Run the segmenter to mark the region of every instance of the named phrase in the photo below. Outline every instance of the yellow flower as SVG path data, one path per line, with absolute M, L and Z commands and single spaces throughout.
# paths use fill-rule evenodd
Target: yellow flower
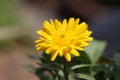
M 64 19 L 63 22 L 58 21 L 57 19 L 53 21 L 54 20 L 50 20 L 50 22 L 46 21 L 43 24 L 43 25 L 42 29 L 37 31 L 37 32 L 40 37 L 39 39 L 35 41 L 36 45 L 36 49 L 39 51 L 43 50 L 47 53 L 45 54 L 51 54 L 51 61 L 54 61 L 55 60 L 57 56 L 61 56 L 61 57 L 65 56 L 64 57 L 69 63 L 71 60 L 71 55 L 78 56 L 80 56 L 80 52 L 79 54 L 78 50 L 84 50 L 84 46 L 85 47 L 89 45 L 88 41 L 89 42 L 93 40 L 92 36 L 91 38 L 90 36 L 92 32 L 88 30 L 87 31 L 88 25 L 84 22 L 83 22 L 79 24 L 80 20 L 79 18 L 75 20 L 74 18 L 70 18 L 68 22 L 66 21 L 68 20 Z

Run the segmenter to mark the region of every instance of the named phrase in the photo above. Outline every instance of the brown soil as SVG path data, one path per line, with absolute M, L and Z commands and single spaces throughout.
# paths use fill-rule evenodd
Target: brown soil
M 28 72 L 23 66 L 25 64 L 30 64 L 35 67 L 37 67 L 36 61 L 34 60 L 32 60 L 28 59 L 26 55 L 28 55 L 26 54 L 31 52 L 32 51 L 22 48 L 22 47 L 20 48 L 16 48 L 12 50 L 8 51 L 0 51 L 0 80 L 39 80 L 35 74 L 33 73 Z

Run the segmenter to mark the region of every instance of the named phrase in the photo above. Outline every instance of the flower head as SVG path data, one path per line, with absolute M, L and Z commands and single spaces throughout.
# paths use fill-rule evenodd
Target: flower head
M 66 21 L 68 20 L 64 19 L 63 22 L 58 21 L 57 19 L 53 21 L 54 20 L 50 20 L 50 22 L 46 21 L 43 24 L 43 25 L 42 29 L 38 30 L 37 32 L 40 37 L 39 39 L 35 41 L 36 45 L 36 49 L 39 51 L 43 50 L 47 53 L 45 54 L 50 54 L 51 56 L 51 61 L 54 61 L 58 55 L 59 56 L 64 57 L 68 62 L 71 61 L 71 55 L 78 56 L 80 56 L 80 52 L 79 54 L 78 50 L 84 50 L 84 46 L 85 47 L 89 45 L 88 41 L 89 42 L 93 40 L 92 36 L 91 38 L 90 36 L 92 32 L 88 30 L 87 31 L 88 25 L 84 22 L 83 22 L 79 24 L 80 20 L 79 18 L 75 20 L 74 18 L 70 18 L 68 22 Z

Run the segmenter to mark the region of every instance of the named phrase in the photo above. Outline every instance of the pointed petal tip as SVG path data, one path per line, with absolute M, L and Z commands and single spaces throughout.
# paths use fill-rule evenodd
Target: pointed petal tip
M 41 30 L 36 31 L 37 34 L 40 34 L 41 32 Z
M 49 59 L 52 61 L 54 61 L 54 59 Z
M 71 57 L 70 53 L 68 53 L 64 55 L 65 59 L 69 62 L 71 61 Z
M 34 43 L 38 43 L 40 41 L 36 40 L 35 39 Z

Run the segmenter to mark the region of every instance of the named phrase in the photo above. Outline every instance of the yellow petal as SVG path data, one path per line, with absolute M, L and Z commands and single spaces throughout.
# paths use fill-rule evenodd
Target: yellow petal
M 82 42 L 80 46 L 83 47 L 85 47 L 89 45 L 87 42 Z
M 52 40 L 51 36 L 47 34 L 47 33 L 42 30 L 40 30 L 36 32 L 38 33 L 38 34 L 43 37 L 47 39 L 48 40 Z
M 78 24 L 79 26 L 80 19 L 78 19 L 80 18 L 76 19 L 72 27 L 72 31 L 73 29 L 74 31 L 77 26 Z
M 75 56 L 80 56 L 80 54 L 77 50 L 73 49 L 71 50 L 71 54 L 73 54 Z
M 71 45 L 69 46 L 72 48 L 73 48 L 83 51 L 84 49 L 79 46 Z
M 44 27 L 41 29 L 49 35 L 53 35 L 54 33 L 50 31 L 50 28 L 49 30 L 45 27 Z
M 40 38 L 39 40 L 35 40 L 35 43 L 37 43 L 41 42 Z
M 57 31 L 60 31 L 62 28 L 62 24 L 57 20 L 55 20 L 55 27 Z
M 79 25 L 77 25 L 74 32 L 75 36 L 77 36 L 81 35 L 81 33 L 85 32 L 87 30 L 88 26 L 85 22 L 83 22 Z
M 84 50 L 84 47 L 88 46 L 89 44 L 87 43 L 93 40 L 92 36 L 91 38 L 90 36 L 92 32 L 87 29 L 88 27 L 88 25 L 84 22 L 80 23 L 79 24 L 80 20 L 79 18 L 75 20 L 74 18 L 70 18 L 68 21 L 68 23 L 66 19 L 65 19 L 61 22 L 58 20 L 50 20 L 50 22 L 46 21 L 45 21 L 41 30 L 37 31 L 37 33 L 38 33 L 40 37 L 39 39 L 35 41 L 36 45 L 36 49 L 40 51 L 43 50 L 47 53 L 45 54 L 50 54 L 51 56 L 51 61 L 54 61 L 56 59 L 57 55 L 63 57 L 64 55 L 64 57 L 69 63 L 71 60 L 71 54 L 75 56 L 80 56 L 80 53 L 76 50 Z
M 55 33 L 56 31 L 54 27 L 55 26 L 53 26 L 49 24 L 49 27 L 48 25 L 44 23 L 44 25 L 42 29 L 49 34 L 51 34 L 51 35 Z
M 36 47 L 37 51 L 40 51 L 42 47 L 37 47 L 37 49 Z
M 46 52 L 45 50 L 46 54 L 48 54 L 52 53 L 52 51 L 53 51 L 51 47 L 47 49 L 46 48 Z
M 92 34 L 92 31 L 88 31 L 88 29 L 86 33 L 88 37 L 89 36 Z
M 36 44 L 36 46 L 35 47 L 38 47 L 38 46 L 47 46 L 48 45 L 48 46 L 54 45 L 50 43 L 50 44 L 48 40 L 47 41 L 45 39 L 42 38 L 40 40 L 36 40 L 36 42 L 40 42 Z M 49 43 L 49 44 L 48 43 Z
M 53 52 L 58 50 L 59 52 L 58 48 L 59 50 L 59 46 L 58 45 L 50 44 L 52 45 L 48 44 L 48 47 L 50 48 L 46 49 L 46 53 L 49 54 Z
M 62 57 L 65 51 L 65 47 L 60 47 L 59 50 L 59 56 L 61 56 Z
M 52 20 L 50 20 L 51 24 L 47 21 L 45 21 L 43 25 L 44 25 L 44 27 L 48 30 L 52 32 L 50 33 L 55 33 L 56 31 L 55 26 L 54 28 L 54 24 Z
M 88 42 L 93 40 L 93 38 L 91 37 L 87 37 L 89 38 L 82 39 L 83 41 Z
M 55 26 L 53 21 L 54 20 L 50 19 L 51 25 L 54 26 Z
M 38 45 L 44 47 L 50 47 L 54 45 L 55 44 L 49 44 L 45 42 L 41 42 L 43 43 L 39 43 Z M 37 45 L 36 44 L 36 46 L 37 46 Z
M 40 38 L 41 42 L 42 42 L 53 43 L 45 38 L 40 37 L 42 38 Z
M 74 26 L 78 25 L 80 21 L 80 19 L 78 17 L 75 21 Z
M 81 36 L 83 37 L 81 38 L 85 38 L 91 35 L 92 31 L 90 31 L 86 30 L 85 32 L 80 35 Z
M 66 31 L 67 25 L 67 19 L 64 19 L 63 22 L 63 26 L 62 30 L 65 31 Z
M 57 50 L 59 47 L 59 45 L 53 45 L 52 48 L 53 50 Z
M 69 62 L 71 61 L 71 57 L 70 53 L 65 53 L 67 54 L 64 54 L 65 59 Z
M 74 25 L 73 27 L 74 23 L 74 18 L 70 18 L 68 22 L 67 30 L 70 34 L 74 29 Z
M 78 33 L 79 34 L 76 38 L 75 36 L 75 39 L 80 39 L 78 40 L 85 39 L 86 39 L 91 35 L 92 31 L 90 31 L 86 30 L 85 32 L 80 34 Z
M 42 44 L 38 44 L 36 45 L 34 46 L 37 47 L 38 47 Z
M 58 52 L 57 50 L 56 52 L 52 53 L 51 56 L 51 61 L 54 61 L 56 59 Z

